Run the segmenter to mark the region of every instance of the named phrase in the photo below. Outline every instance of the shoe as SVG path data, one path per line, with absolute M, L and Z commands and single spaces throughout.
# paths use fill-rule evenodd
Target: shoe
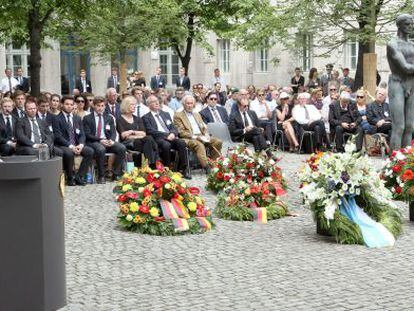
M 189 180 L 193 179 L 192 178 L 190 172 L 189 174 L 189 170 L 184 170 L 186 171 L 182 172 L 183 178 Z
M 117 181 L 121 179 L 123 177 L 121 175 L 117 175 L 113 174 L 112 179 L 111 177 L 112 181 Z
M 83 178 L 82 178 L 78 176 L 76 177 L 75 178 L 75 184 L 81 186 L 85 186 L 86 184 L 86 183 Z
M 105 177 L 101 176 L 103 177 L 98 177 L 97 182 L 97 184 L 105 184 L 106 182 L 106 181 Z
M 75 186 L 76 185 L 75 180 L 73 177 L 72 178 L 68 178 L 66 185 L 67 183 L 67 186 Z

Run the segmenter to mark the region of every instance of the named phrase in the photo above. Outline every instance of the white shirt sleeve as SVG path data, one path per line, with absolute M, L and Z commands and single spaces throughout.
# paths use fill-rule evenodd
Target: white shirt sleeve
M 310 121 L 306 119 L 305 111 L 303 110 L 305 109 L 298 105 L 297 105 L 293 108 L 292 113 L 292 115 L 295 120 L 300 124 L 302 125 L 304 124 L 308 124 L 309 122 Z

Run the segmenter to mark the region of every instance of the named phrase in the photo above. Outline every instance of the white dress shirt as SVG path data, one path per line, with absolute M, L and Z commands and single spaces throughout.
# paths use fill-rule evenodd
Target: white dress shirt
M 162 111 L 169 113 L 170 116 L 173 121 L 174 115 L 175 113 L 173 109 L 172 109 L 168 106 L 163 104 L 161 108 Z
M 161 124 L 159 120 L 156 115 L 159 114 L 152 111 L 151 112 L 156 122 L 158 131 L 164 132 L 165 133 L 169 133 L 169 131 L 166 131 L 162 125 Z M 165 122 L 164 120 L 164 122 L 168 129 L 168 125 Z M 158 116 L 163 120 L 161 115 Z
M 217 82 L 220 82 L 221 84 L 221 88 L 220 90 L 221 92 L 226 91 L 226 81 L 224 77 L 220 76 L 218 77 L 214 76 L 211 81 L 211 88 L 214 88 L 214 84 Z
M 254 126 L 254 124 L 251 119 L 248 113 L 248 111 L 244 111 L 246 112 L 246 117 L 249 124 L 247 125 L 250 126 Z M 239 110 L 239 112 L 241 116 L 241 118 L 244 124 L 244 117 L 243 112 Z
M 9 91 L 13 91 L 14 90 L 10 90 L 9 82 L 9 78 L 7 77 L 6 77 L 2 79 L 1 84 L 1 92 L 4 93 L 5 93 Z M 10 81 L 12 86 L 12 88 L 16 88 L 19 84 L 19 81 L 13 77 L 10 77 Z
M 200 135 L 202 134 L 199 126 L 193 114 L 194 113 L 190 113 L 186 112 L 186 115 L 189 121 L 192 128 L 192 131 L 193 135 Z
M 257 100 L 255 100 L 250 103 L 250 110 L 253 110 L 257 115 L 259 119 L 264 120 L 269 120 L 269 117 L 268 117 L 266 108 L 265 103 L 262 103 Z M 266 103 L 271 113 L 274 109 L 274 106 L 272 111 L 271 107 L 271 103 L 266 101 Z
M 150 113 L 150 109 L 145 105 L 146 104 L 140 103 L 136 105 L 136 108 L 133 114 L 136 116 L 138 116 L 138 106 L 139 108 L 139 117 L 141 117 L 148 113 L 149 111 Z
M 302 106 L 298 104 L 296 105 L 295 105 L 292 111 L 292 115 L 295 120 L 301 125 L 308 124 L 310 123 L 321 119 L 321 115 L 320 113 L 314 105 L 306 105 Z M 307 110 L 309 117 L 307 117 L 306 112 Z

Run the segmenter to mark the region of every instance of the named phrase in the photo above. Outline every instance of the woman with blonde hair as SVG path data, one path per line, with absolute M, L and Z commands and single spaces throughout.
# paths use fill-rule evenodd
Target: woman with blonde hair
M 120 107 L 121 115 L 116 122 L 117 130 L 120 136 L 120 141 L 126 146 L 128 150 L 138 151 L 144 154 L 145 157 L 148 161 L 150 167 L 155 168 L 155 163 L 159 158 L 158 146 L 154 139 L 150 136 L 146 136 L 146 130 L 142 119 L 134 115 L 137 103 L 136 97 L 128 96 L 123 99 Z M 135 166 L 139 166 L 139 158 L 134 157 L 134 162 Z
M 366 113 L 367 109 L 366 102 L 367 104 L 367 92 L 362 88 L 356 92 L 356 106 L 359 113 L 362 119 L 361 124 L 360 124 L 365 134 L 371 134 L 375 133 L 375 127 L 370 124 L 369 123 L 367 119 Z

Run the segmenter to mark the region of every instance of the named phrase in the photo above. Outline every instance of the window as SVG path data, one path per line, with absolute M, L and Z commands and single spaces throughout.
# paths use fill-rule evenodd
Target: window
M 167 78 L 167 84 L 171 86 L 179 75 L 180 61 L 178 55 L 170 48 L 161 48 L 159 51 L 159 65 L 162 71 L 162 75 L 166 76 Z
M 344 57 L 345 57 L 344 61 L 345 65 L 351 69 L 349 70 L 356 70 L 358 61 L 358 42 L 356 38 L 349 38 L 345 44 L 344 51 Z
M 17 69 L 21 67 L 23 70 L 23 76 L 29 76 L 29 70 L 28 57 L 30 54 L 30 52 L 25 45 L 18 44 L 17 42 L 11 42 L 6 47 L 6 67 L 11 68 L 15 77 L 17 74 Z
M 219 54 L 219 65 L 221 72 L 225 73 L 229 72 L 230 68 L 230 40 L 224 39 L 220 40 L 218 40 Z
M 305 71 L 309 71 L 311 67 L 312 57 L 311 59 L 312 51 L 312 36 L 308 34 L 297 34 L 297 38 L 298 58 L 299 67 L 300 67 Z
M 268 49 L 264 48 L 265 49 L 260 49 L 256 51 L 256 71 L 261 72 L 268 72 Z

